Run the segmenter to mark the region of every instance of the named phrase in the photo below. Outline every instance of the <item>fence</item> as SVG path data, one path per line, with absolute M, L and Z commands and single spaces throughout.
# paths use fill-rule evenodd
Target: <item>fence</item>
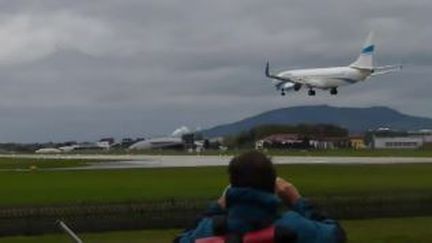
M 78 232 L 95 232 L 102 231 L 148 229 L 183 228 L 191 224 L 199 214 L 203 212 L 209 202 L 208 200 L 171 200 L 160 202 L 109 204 L 88 204 L 29 207 L 0 208 L 0 236 L 11 235 L 31 235 L 58 232 L 55 222 L 59 219 L 65 222 Z M 415 193 L 410 195 L 395 196 L 353 197 L 320 197 L 313 200 L 326 212 L 336 218 L 341 219 L 418 216 L 432 215 L 432 193 Z

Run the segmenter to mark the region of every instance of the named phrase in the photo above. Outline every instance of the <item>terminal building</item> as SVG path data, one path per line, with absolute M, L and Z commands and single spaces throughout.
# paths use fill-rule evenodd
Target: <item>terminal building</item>
M 432 131 L 428 130 L 421 130 L 419 131 L 411 131 L 405 132 L 395 131 L 388 131 L 384 133 L 377 133 L 373 134 L 370 148 L 377 149 L 415 149 L 425 147 L 429 147 L 432 143 Z
M 258 149 L 270 148 L 277 149 L 325 149 L 346 148 L 350 147 L 350 141 L 348 137 L 321 137 L 305 136 L 297 134 L 274 134 L 255 142 L 255 148 Z
M 256 149 L 270 148 L 275 149 L 338 149 L 342 148 L 363 149 L 409 149 L 432 148 L 432 130 L 405 131 L 397 130 L 393 130 L 386 128 L 388 129 L 379 129 L 374 131 L 370 131 L 368 135 L 353 135 L 349 137 L 333 137 L 311 136 L 305 136 L 298 134 L 274 134 L 256 141 L 255 145 Z
M 372 148 L 377 149 L 414 149 L 422 147 L 424 143 L 423 138 L 419 137 L 404 136 L 390 137 L 384 137 L 374 136 L 372 142 Z

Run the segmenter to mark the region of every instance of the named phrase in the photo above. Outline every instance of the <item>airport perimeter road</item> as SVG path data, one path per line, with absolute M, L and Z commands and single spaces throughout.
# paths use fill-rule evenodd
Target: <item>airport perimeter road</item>
M 79 155 L 76 154 L 72 155 L 0 155 L 3 158 L 20 158 L 43 159 L 85 159 L 102 161 L 106 160 L 107 162 L 88 163 L 90 164 L 84 167 L 66 168 L 58 168 L 61 169 L 74 170 L 89 169 L 118 169 L 141 168 L 185 167 L 214 166 L 222 166 L 227 165 L 232 157 L 230 156 L 201 156 L 181 155 L 177 156 L 139 155 Z M 423 158 L 421 157 L 412 158 L 406 157 L 325 157 L 303 156 L 274 156 L 273 161 L 277 164 L 385 164 L 408 163 L 432 163 L 432 157 Z

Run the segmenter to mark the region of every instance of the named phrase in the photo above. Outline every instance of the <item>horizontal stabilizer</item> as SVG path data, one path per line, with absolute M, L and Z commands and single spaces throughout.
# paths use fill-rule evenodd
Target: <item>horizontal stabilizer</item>
M 371 76 L 381 75 L 382 74 L 386 74 L 392 72 L 394 72 L 402 70 L 403 66 L 402 64 L 398 64 L 396 65 L 389 65 L 377 67 L 375 68 L 373 74 L 372 72 Z

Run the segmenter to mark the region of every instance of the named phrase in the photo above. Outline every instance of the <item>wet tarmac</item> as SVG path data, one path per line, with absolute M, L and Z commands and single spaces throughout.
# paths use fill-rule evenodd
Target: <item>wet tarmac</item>
M 106 162 L 89 163 L 87 166 L 77 167 L 46 169 L 49 170 L 88 170 L 123 169 L 146 168 L 191 167 L 216 166 L 227 166 L 232 157 L 230 156 L 211 156 L 189 155 L 168 156 L 160 155 L 83 155 L 76 154 L 72 155 L 0 155 L 0 157 L 21 158 L 46 159 L 84 159 L 106 161 Z M 277 156 L 272 158 L 275 164 L 385 164 L 408 163 L 432 163 L 432 158 L 428 158 L 380 157 L 326 157 L 304 156 Z

